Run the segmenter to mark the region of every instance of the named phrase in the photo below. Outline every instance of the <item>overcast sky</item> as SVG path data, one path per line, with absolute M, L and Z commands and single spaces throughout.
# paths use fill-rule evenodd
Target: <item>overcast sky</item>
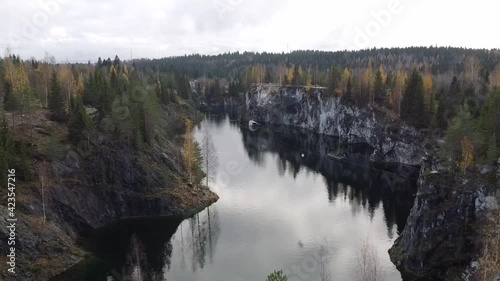
M 55 0 L 9 0 L 3 1 L 0 13 L 0 43 L 3 50 L 8 44 L 14 53 L 27 57 L 43 58 L 46 51 L 56 56 L 57 61 L 96 61 L 97 57 L 112 57 L 116 54 L 125 59 L 133 58 L 145 57 L 154 58 L 195 53 L 214 54 L 230 51 L 257 51 L 280 52 L 289 50 L 306 49 L 334 50 L 372 47 L 421 46 L 460 46 L 472 48 L 499 48 L 498 13 L 500 6 L 496 1 L 480 0 L 470 1 L 400 0 L 221 0 Z

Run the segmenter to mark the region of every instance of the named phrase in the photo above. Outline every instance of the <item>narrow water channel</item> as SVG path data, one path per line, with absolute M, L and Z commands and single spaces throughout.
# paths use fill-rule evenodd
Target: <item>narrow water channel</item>
M 219 162 L 217 177 L 208 185 L 221 197 L 218 202 L 194 217 L 183 221 L 169 220 L 143 220 L 118 223 L 101 232 L 98 255 L 102 258 L 83 266 L 94 272 L 87 277 L 73 280 L 106 280 L 106 276 L 114 276 L 117 281 L 126 260 L 131 234 L 136 233 L 143 246 L 149 269 L 156 274 L 156 280 L 183 281 L 188 280 L 211 281 L 264 281 L 267 275 L 275 270 L 283 270 L 288 274 L 289 280 L 320 280 L 321 276 L 329 275 L 331 280 L 356 280 L 360 270 L 359 259 L 362 245 L 367 245 L 374 252 L 372 260 L 382 269 L 383 280 L 391 281 L 402 280 L 401 275 L 391 262 L 387 252 L 403 228 L 414 199 L 415 181 L 370 167 L 367 158 L 369 151 L 362 147 L 348 147 L 359 155 L 350 159 L 333 159 L 326 154 L 336 145 L 335 140 L 310 133 L 280 128 L 263 128 L 253 131 L 225 115 L 204 120 L 195 130 L 196 140 L 202 140 L 204 128 L 211 132 L 215 145 Z

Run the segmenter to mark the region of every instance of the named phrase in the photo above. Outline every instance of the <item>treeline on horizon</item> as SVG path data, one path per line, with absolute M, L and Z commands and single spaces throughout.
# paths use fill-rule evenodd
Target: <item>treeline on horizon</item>
M 309 89 L 316 85 L 327 87 L 325 95 L 340 98 L 343 103 L 364 107 L 370 106 L 393 118 L 396 122 L 403 121 L 418 128 L 445 132 L 446 142 L 442 148 L 443 156 L 452 166 L 465 172 L 478 163 L 491 163 L 500 156 L 500 51 L 453 48 L 416 47 L 412 48 L 378 49 L 333 52 L 315 51 L 297 51 L 279 54 L 265 53 L 229 53 L 212 56 L 194 55 L 157 59 L 141 59 L 126 61 L 99 58 L 95 64 L 57 64 L 54 58 L 49 56 L 40 62 L 34 59 L 22 60 L 19 56 L 9 55 L 0 60 L 0 76 L 3 80 L 0 89 L 6 111 L 25 112 L 34 107 L 51 108 L 53 119 L 70 123 L 70 137 L 76 141 L 86 138 L 83 132 L 100 130 L 105 123 L 112 123 L 115 135 L 126 139 L 132 143 L 140 143 L 153 138 L 153 120 L 161 105 L 172 103 L 198 105 L 201 101 L 212 102 L 228 97 L 238 97 L 254 83 L 274 83 L 284 85 L 301 85 Z M 119 108 L 127 107 L 127 123 L 119 119 Z M 84 105 L 95 109 L 97 113 L 90 115 Z M 134 101 L 140 92 L 141 102 Z

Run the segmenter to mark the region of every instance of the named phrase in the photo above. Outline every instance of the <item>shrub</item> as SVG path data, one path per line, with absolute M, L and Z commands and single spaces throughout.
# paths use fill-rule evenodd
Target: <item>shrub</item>
M 266 280 L 267 281 L 287 281 L 288 279 L 286 275 L 280 270 L 281 271 L 275 271 L 268 276 Z

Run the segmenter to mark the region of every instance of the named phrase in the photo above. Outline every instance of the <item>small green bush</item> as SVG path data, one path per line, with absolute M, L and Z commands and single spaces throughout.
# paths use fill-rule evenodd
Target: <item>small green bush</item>
M 281 271 L 275 271 L 268 276 L 266 280 L 267 281 L 287 281 L 288 279 L 286 275 L 280 270 Z

